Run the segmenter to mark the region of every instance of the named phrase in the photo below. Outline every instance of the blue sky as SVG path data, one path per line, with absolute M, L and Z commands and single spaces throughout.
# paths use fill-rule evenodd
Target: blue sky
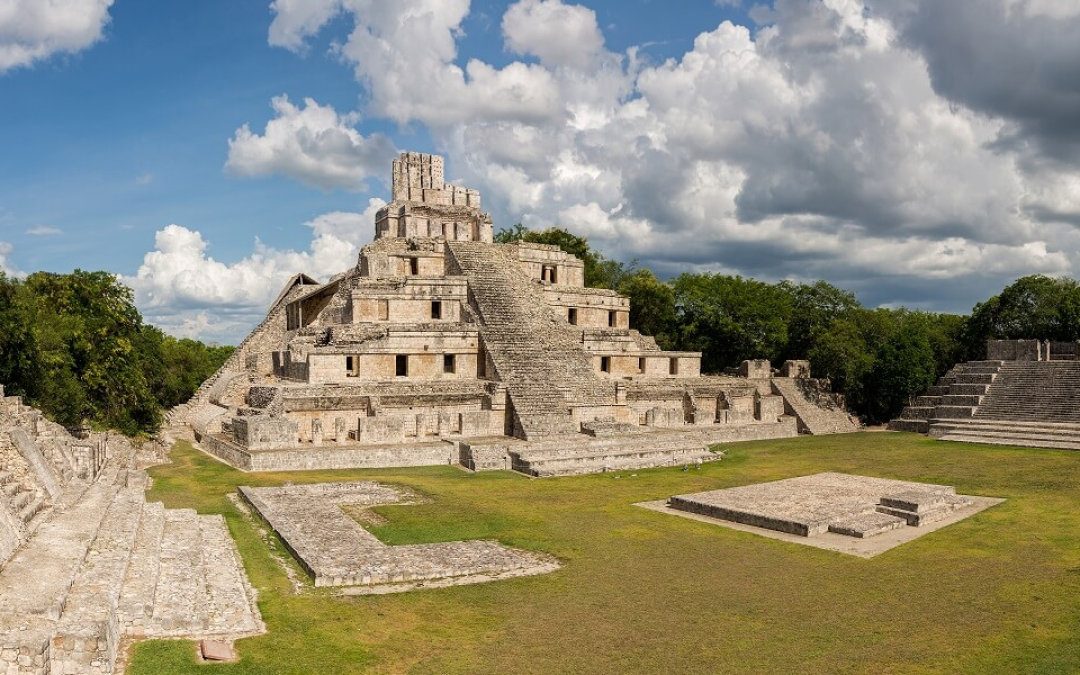
M 857 292 L 864 303 L 964 312 L 1024 273 L 1076 275 L 1080 205 L 1080 6 L 1068 0 L 994 0 L 965 2 L 785 0 L 753 8 L 733 0 L 635 1 L 301 0 L 162 3 L 74 0 L 59 8 L 29 0 L 0 0 L 0 266 L 10 274 L 100 268 L 120 274 L 149 320 L 176 334 L 234 343 L 255 323 L 286 277 L 299 270 L 325 278 L 350 266 L 373 229 L 371 214 L 387 196 L 390 159 L 401 150 L 446 154 L 449 179 L 480 189 L 497 225 L 561 226 L 584 235 L 611 258 L 638 260 L 666 276 L 686 271 L 717 271 L 773 280 L 822 278 Z

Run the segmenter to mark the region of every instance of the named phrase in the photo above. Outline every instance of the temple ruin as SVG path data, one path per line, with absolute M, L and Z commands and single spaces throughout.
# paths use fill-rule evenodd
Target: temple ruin
M 807 362 L 789 362 L 776 374 L 767 361 L 745 362 L 738 376 L 701 376 L 701 353 L 664 351 L 629 325 L 629 300 L 613 291 L 584 287 L 584 263 L 554 246 L 528 243 L 497 244 L 477 191 L 445 183 L 442 157 L 406 152 L 393 162 L 393 200 L 376 215 L 374 241 L 362 249 L 356 266 L 321 283 L 302 273 L 290 280 L 258 326 L 225 364 L 173 418 L 189 421 L 203 450 L 247 471 L 458 464 L 473 470 L 512 469 L 536 476 L 679 464 L 714 458 L 706 446 L 720 442 L 851 431 L 858 428 L 825 383 L 810 379 Z
M 0 385 L 0 672 L 6 675 L 99 674 L 116 672 L 124 641 L 151 638 L 233 639 L 265 630 L 237 550 L 221 515 L 199 515 L 192 509 L 166 509 L 161 502 L 145 502 L 148 479 L 145 467 L 161 458 L 146 446 L 139 451 L 123 436 L 81 429 L 73 434 L 15 396 L 5 396 Z
M 916 397 L 889 426 L 890 430 L 922 433 L 945 440 L 1033 447 L 1080 450 L 1080 343 L 1031 340 L 993 340 L 988 343 L 986 360 L 956 364 L 923 395 Z

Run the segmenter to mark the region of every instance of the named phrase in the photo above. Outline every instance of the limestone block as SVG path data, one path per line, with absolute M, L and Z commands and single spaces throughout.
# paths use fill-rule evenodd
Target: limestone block
M 9 436 L 17 448 L 29 464 L 39 485 L 46 490 L 52 499 L 57 499 L 61 494 L 62 489 L 58 478 L 35 441 L 20 427 L 9 432 Z
M 294 421 L 283 418 L 258 415 L 250 417 L 235 417 L 232 421 L 233 436 L 235 441 L 251 450 L 259 450 L 282 449 L 294 446 L 298 443 L 298 424 Z
M 780 377 L 806 379 L 810 378 L 810 365 L 809 361 L 801 360 L 787 360 L 781 367 Z
M 755 420 L 755 403 L 753 395 L 737 395 L 728 393 L 717 404 L 721 407 L 717 414 L 720 422 L 730 424 L 745 424 Z
M 404 440 L 406 431 L 403 418 L 397 417 L 360 417 L 358 422 L 357 435 L 357 440 L 361 442 L 374 443 L 399 442 Z
M 989 340 L 987 347 L 987 360 L 1024 361 L 1041 361 L 1041 346 L 1038 340 Z
M 756 416 L 758 420 L 765 422 L 774 422 L 785 413 L 784 399 L 780 396 L 767 395 L 758 397 L 756 403 L 757 412 Z
M 768 360 L 760 359 L 758 360 L 747 360 L 742 363 L 739 368 L 739 375 L 751 379 L 761 379 L 771 377 L 771 365 Z

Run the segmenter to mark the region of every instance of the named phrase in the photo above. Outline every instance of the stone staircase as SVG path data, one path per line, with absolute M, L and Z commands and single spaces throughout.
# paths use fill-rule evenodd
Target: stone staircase
M 508 448 L 512 469 L 536 477 L 575 475 L 611 471 L 692 464 L 720 459 L 707 447 L 716 443 L 790 437 L 797 434 L 795 418 L 787 417 L 776 423 L 760 423 L 725 427 L 719 426 L 656 429 L 603 437 L 590 437 L 580 434 L 573 436 L 555 437 Z
M 798 420 L 799 430 L 813 435 L 847 433 L 859 430 L 859 425 L 845 409 L 841 401 L 817 380 L 789 378 L 772 378 L 771 385 L 773 391 L 784 398 L 786 411 Z
M 14 474 L 6 470 L 0 470 L 0 490 L 3 494 L 14 514 L 22 524 L 26 531 L 31 531 L 37 518 L 45 509 L 47 504 L 37 490 L 25 486 L 21 481 L 17 480 Z
M 930 429 L 930 435 L 942 440 L 1028 447 L 1076 450 L 1080 450 L 1080 424 L 1070 423 L 1035 422 L 992 420 L 975 417 L 971 419 L 934 421 Z
M 1004 362 L 997 377 L 973 416 L 980 419 L 1080 423 L 1080 362 L 1073 361 L 1023 362 Z
M 983 400 L 1005 362 L 999 361 L 973 361 L 955 365 L 931 387 L 926 394 L 915 398 L 911 405 L 906 406 L 899 417 L 889 422 L 888 429 L 895 431 L 905 431 L 929 434 L 932 420 L 953 420 L 971 418 Z
M 484 346 L 494 365 L 499 379 L 506 383 L 517 426 L 516 433 L 529 440 L 579 432 L 569 412 L 572 405 L 610 405 L 615 403 L 615 384 L 602 381 L 594 375 L 591 361 L 580 345 L 580 340 L 554 314 L 546 305 L 539 285 L 524 274 L 508 247 L 472 242 L 447 242 L 447 246 L 461 272 L 469 279 L 470 300 L 474 310 L 482 317 L 480 332 Z
M 0 571 L 0 672 L 44 674 L 114 673 L 120 642 L 124 637 L 235 637 L 261 632 L 263 628 L 235 548 L 220 516 L 199 516 L 192 510 L 167 510 L 159 503 L 145 503 L 146 473 L 129 468 L 134 456 L 115 458 L 79 501 L 52 515 Z

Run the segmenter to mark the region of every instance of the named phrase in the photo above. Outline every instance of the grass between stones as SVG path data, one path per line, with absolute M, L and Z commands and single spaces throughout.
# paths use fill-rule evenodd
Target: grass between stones
M 452 467 L 262 474 L 245 474 L 223 465 L 179 442 L 172 452 L 173 464 L 150 470 L 155 482 L 148 499 L 225 515 L 256 589 L 269 634 L 236 642 L 239 663 L 197 666 L 190 641 L 149 641 L 135 647 L 129 673 L 562 673 L 1080 673 L 1080 453 L 946 443 L 910 434 L 862 433 L 728 445 L 727 459 L 684 472 L 679 468 L 536 480 L 505 472 L 469 474 Z M 432 498 L 428 505 L 379 507 L 387 523 L 370 529 L 386 543 L 399 544 L 485 538 L 558 556 L 564 568 L 550 575 L 390 595 L 342 597 L 310 585 L 297 595 L 279 563 L 284 549 L 271 550 L 225 496 L 239 485 L 269 485 L 367 479 L 406 485 Z M 816 473 L 824 470 L 954 485 L 959 493 L 1005 497 L 1007 502 L 868 560 L 775 540 L 633 507 L 633 502 Z

